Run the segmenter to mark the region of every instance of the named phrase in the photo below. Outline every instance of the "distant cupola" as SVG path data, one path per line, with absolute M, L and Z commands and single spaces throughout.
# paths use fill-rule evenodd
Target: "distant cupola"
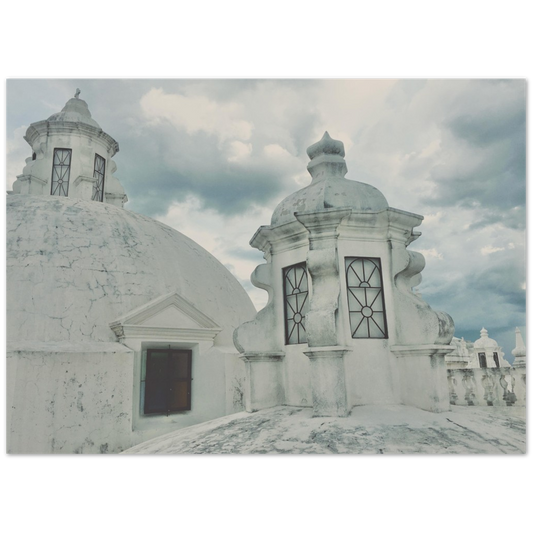
M 51 115 L 48 119 L 31 124 L 28 129 L 24 138 L 32 148 L 32 156 L 26 159 L 26 164 L 21 175 L 17 176 L 10 194 L 52 195 L 103 202 L 123 207 L 127 197 L 121 184 L 113 174 L 117 168 L 112 158 L 119 150 L 119 144 L 104 131 L 92 117 L 86 102 L 78 97 L 81 91 L 77 88 L 75 96 L 68 101 L 60 112 Z

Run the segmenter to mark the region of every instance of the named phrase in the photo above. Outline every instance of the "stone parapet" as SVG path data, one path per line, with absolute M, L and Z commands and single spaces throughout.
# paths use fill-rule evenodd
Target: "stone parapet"
M 472 369 L 448 369 L 447 374 L 451 405 L 474 406 L 526 406 L 526 377 L 525 368 L 474 368 Z

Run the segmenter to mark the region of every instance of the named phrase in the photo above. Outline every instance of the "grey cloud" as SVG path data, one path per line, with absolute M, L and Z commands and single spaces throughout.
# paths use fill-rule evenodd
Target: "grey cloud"
M 519 106 L 517 102 L 512 109 L 504 109 L 492 114 L 485 112 L 477 114 L 468 114 L 460 115 L 448 121 L 446 125 L 457 138 L 463 139 L 476 146 L 484 146 L 502 140 L 518 137 L 523 137 L 525 133 L 525 110 L 524 106 Z
M 182 201 L 190 194 L 197 196 L 205 207 L 214 209 L 222 214 L 227 215 L 244 212 L 254 205 L 263 205 L 271 200 L 284 188 L 290 169 L 279 166 L 258 165 L 252 162 L 233 164 L 228 162 L 223 156 L 218 147 L 218 139 L 201 132 L 190 136 L 167 127 L 148 133 L 149 143 L 141 145 L 126 139 L 122 153 L 128 155 L 128 159 L 121 168 L 121 179 L 132 200 L 128 207 L 151 216 L 163 215 L 173 201 Z
M 468 229 L 473 230 L 483 228 L 493 224 L 500 223 L 508 228 L 520 230 L 525 230 L 526 216 L 524 204 L 510 210 L 498 212 L 495 212 L 491 210 L 478 210 L 476 221 L 469 225 Z
M 429 80 L 423 79 L 412 79 L 410 80 L 398 80 L 393 87 L 387 98 L 386 103 L 393 107 L 397 107 L 408 106 L 416 95 L 423 90 Z
M 421 200 L 432 206 L 459 206 L 469 209 L 480 208 L 479 218 L 474 227 L 479 227 L 497 222 L 513 228 L 524 228 L 525 224 L 524 212 L 526 187 L 525 178 L 525 138 L 516 135 L 511 139 L 482 150 L 480 163 L 471 167 L 467 163 L 461 166 L 461 161 L 453 161 L 450 165 L 443 164 L 435 167 L 430 174 L 436 187 L 432 195 Z M 467 151 L 462 153 L 463 160 L 475 156 Z M 489 208 L 491 213 L 484 212 Z

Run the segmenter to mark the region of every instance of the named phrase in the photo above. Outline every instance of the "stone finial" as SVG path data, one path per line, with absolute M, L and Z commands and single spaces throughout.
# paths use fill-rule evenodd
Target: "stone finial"
M 77 88 L 74 96 L 75 98 L 79 98 L 79 96 L 81 92 L 79 88 Z
M 326 131 L 320 141 L 308 147 L 307 151 L 308 157 L 312 160 L 316 157 L 323 154 L 336 155 L 340 156 L 343 159 L 345 155 L 344 144 L 340 141 L 332 139 L 327 131 Z
M 483 326 L 482 329 L 480 331 L 480 337 L 488 337 L 488 332 Z
M 344 145 L 341 141 L 335 140 L 331 138 L 327 130 L 320 141 L 310 146 L 307 150 L 307 154 L 311 160 L 308 165 L 307 168 L 314 180 L 333 178 L 343 178 L 347 172 L 347 167 L 344 158 L 345 154 Z
M 516 342 L 516 347 L 511 351 L 512 355 L 515 356 L 515 360 L 513 364 L 514 367 L 521 366 L 525 366 L 526 347 L 522 338 L 520 330 L 517 326 L 515 330 Z

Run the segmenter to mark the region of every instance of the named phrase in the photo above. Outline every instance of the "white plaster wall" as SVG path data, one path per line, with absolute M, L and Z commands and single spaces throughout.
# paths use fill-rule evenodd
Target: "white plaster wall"
M 447 379 L 445 358 L 441 356 L 414 356 L 399 357 L 398 364 L 401 387 L 401 399 L 403 404 L 415 406 L 429 411 L 438 412 L 449 410 L 449 391 Z
M 233 395 L 233 389 L 230 385 L 227 390 L 227 382 L 232 383 L 234 375 L 226 375 L 226 354 L 213 347 L 212 342 L 181 342 L 159 343 L 138 341 L 127 344 L 135 351 L 135 364 L 133 394 L 132 398 L 133 428 L 132 441 L 138 443 L 168 432 L 232 413 L 227 411 L 226 393 Z M 141 393 L 141 374 L 147 350 L 155 348 L 168 349 L 170 344 L 170 349 L 187 349 L 192 351 L 191 410 L 167 414 L 144 414 Z
M 133 384 L 133 352 L 118 343 L 87 343 L 83 345 L 67 343 L 19 343 L 8 345 L 7 358 L 7 404 L 8 408 L 7 431 L 7 453 L 117 453 L 131 446 L 131 408 Z
M 72 133 L 65 132 L 57 133 L 51 131 L 44 135 L 40 135 L 33 144 L 32 149 L 36 154 L 36 160 L 29 159 L 23 171 L 23 175 L 35 176 L 47 182 L 43 187 L 42 194 L 49 195 L 51 191 L 51 181 L 54 152 L 54 148 L 64 148 L 72 150 L 68 197 L 90 200 L 92 195 L 92 183 L 82 182 L 77 186 L 76 179 L 80 176 L 93 178 L 95 153 L 106 159 L 106 180 L 111 175 L 110 164 L 112 155 L 109 144 L 103 139 L 72 128 Z M 32 190 L 33 195 L 38 191 Z M 31 191 L 21 191 L 22 193 Z
M 308 407 L 312 405 L 312 400 L 310 376 L 310 362 L 308 357 L 303 354 L 303 350 L 307 350 L 307 344 L 301 345 L 287 345 L 285 348 L 285 357 L 283 361 L 283 368 L 285 395 L 285 404 L 293 406 L 303 406 Z
M 366 240 L 344 239 L 341 234 L 338 243 L 339 267 L 339 275 L 341 287 L 338 316 L 338 322 L 343 325 L 344 342 L 347 347 L 351 347 L 352 351 L 344 355 L 344 361 L 346 376 L 347 402 L 349 409 L 355 405 L 396 403 L 400 401 L 398 376 L 396 366 L 396 357 L 390 352 L 390 346 L 394 344 L 395 331 L 393 325 L 395 321 L 389 247 L 387 242 Z M 347 296 L 347 287 L 345 269 L 345 257 L 365 257 L 380 258 L 382 270 L 384 301 L 388 333 L 388 339 L 352 339 Z

